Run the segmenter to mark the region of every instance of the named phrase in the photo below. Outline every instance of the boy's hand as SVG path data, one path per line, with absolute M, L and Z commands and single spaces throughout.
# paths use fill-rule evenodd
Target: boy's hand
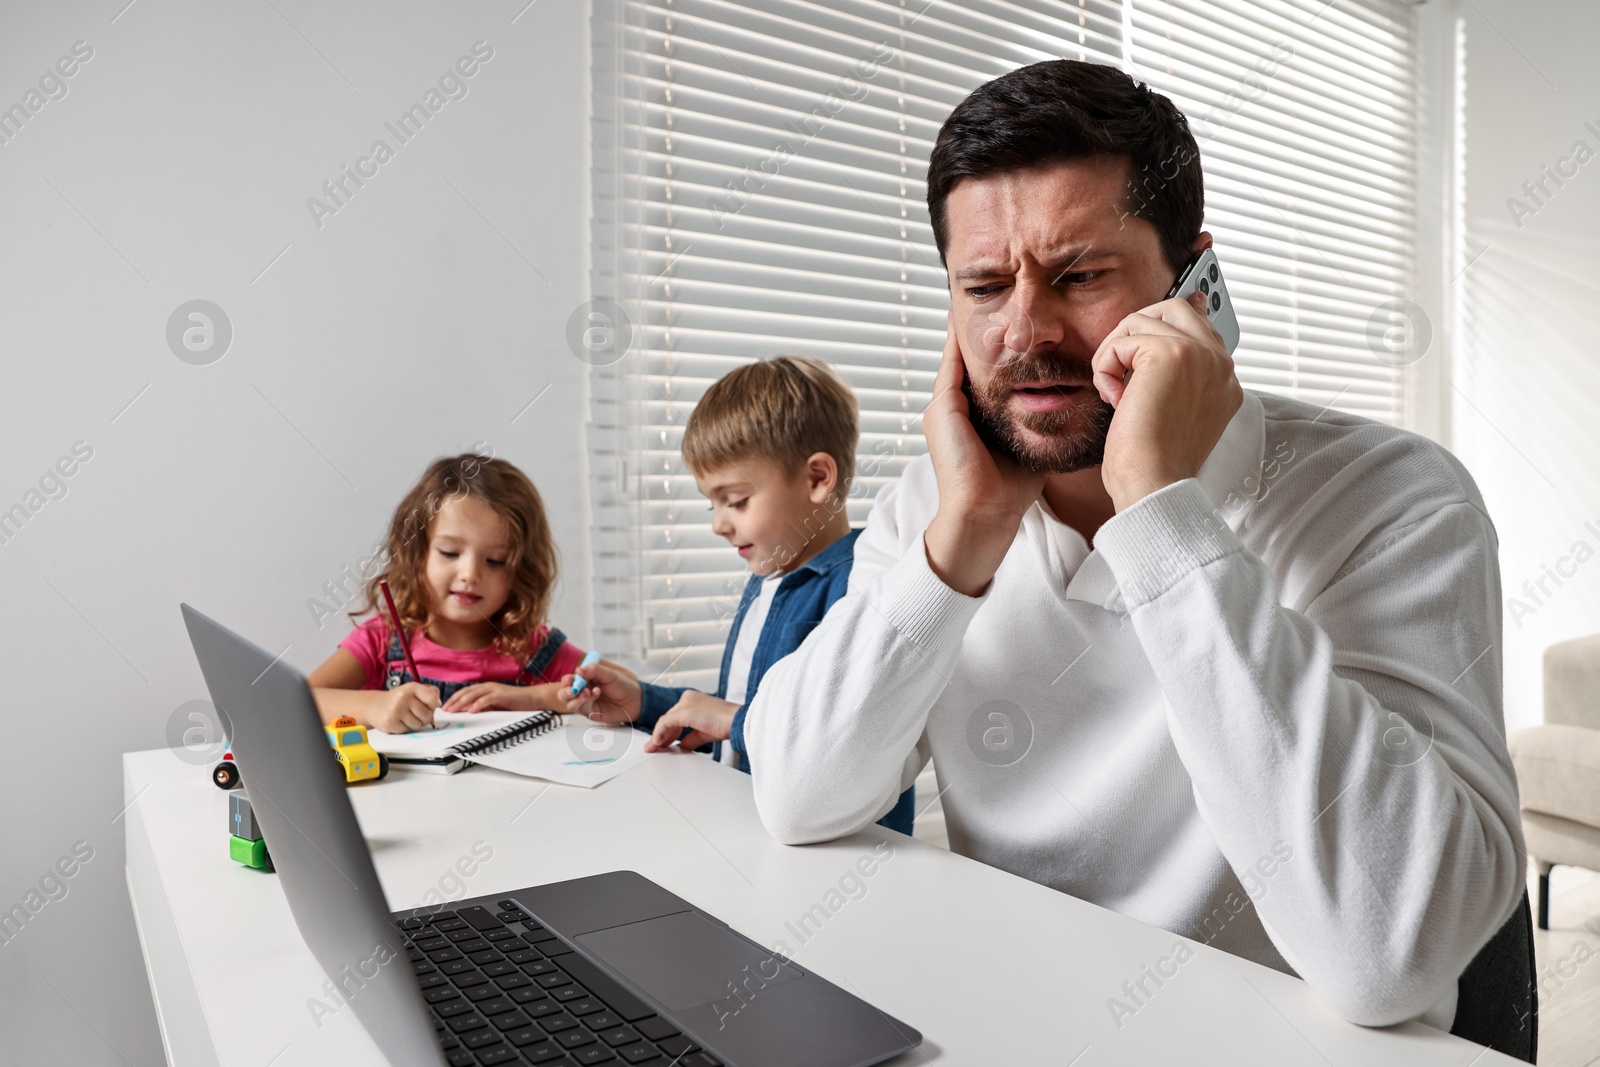
M 576 675 L 587 679 L 587 686 L 575 697 L 570 694 L 575 675 L 570 674 L 563 677 L 559 683 L 561 698 L 567 712 L 586 715 L 594 721 L 608 723 L 628 723 L 637 720 L 641 712 L 641 688 L 637 679 L 602 662 L 586 667 L 578 667 Z
M 677 742 L 682 751 L 689 752 L 711 742 L 725 740 L 729 737 L 733 720 L 739 705 L 693 690 L 687 690 L 677 704 L 657 722 L 651 738 L 645 745 L 645 752 L 662 752 Z M 686 728 L 691 732 L 679 739 L 679 734 Z
M 467 686 L 455 692 L 440 710 L 450 712 L 463 712 L 470 713 L 494 710 L 529 710 L 528 703 L 529 687 L 515 686 L 502 683 L 484 682 Z
M 380 699 L 375 702 L 368 725 L 388 733 L 403 733 L 432 727 L 434 711 L 440 706 L 439 690 L 434 686 L 415 682 L 411 682 L 383 692 Z

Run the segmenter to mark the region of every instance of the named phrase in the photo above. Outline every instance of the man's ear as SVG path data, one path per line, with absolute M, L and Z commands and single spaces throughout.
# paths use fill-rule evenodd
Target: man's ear
M 1175 277 L 1185 269 L 1190 261 L 1203 250 L 1213 247 L 1213 237 L 1209 231 L 1201 231 L 1195 238 L 1191 244 L 1188 256 L 1183 263 L 1172 265 Z M 1163 261 L 1167 257 L 1163 256 Z
M 838 483 L 838 467 L 833 457 L 826 452 L 816 452 L 807 458 L 803 474 L 806 480 L 809 500 L 815 504 L 822 504 L 830 499 Z

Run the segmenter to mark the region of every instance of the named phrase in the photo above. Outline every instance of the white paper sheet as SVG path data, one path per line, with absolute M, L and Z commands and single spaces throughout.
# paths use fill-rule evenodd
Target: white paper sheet
M 634 767 L 645 758 L 644 745 L 649 736 L 628 726 L 602 726 L 579 716 L 564 716 L 561 727 L 497 752 L 464 757 L 472 762 L 518 774 L 570 785 L 592 788 Z

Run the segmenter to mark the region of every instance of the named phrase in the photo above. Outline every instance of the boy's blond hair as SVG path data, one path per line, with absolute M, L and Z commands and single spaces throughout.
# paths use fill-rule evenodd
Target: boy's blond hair
M 849 387 L 825 362 L 804 356 L 782 355 L 772 359 L 753 362 L 728 373 L 709 388 L 691 413 L 682 443 L 682 455 L 689 468 L 698 475 L 746 459 L 769 459 L 792 474 L 814 453 L 823 452 L 834 458 L 839 474 L 834 496 L 843 498 L 854 475 L 856 449 L 859 432 L 857 400 Z

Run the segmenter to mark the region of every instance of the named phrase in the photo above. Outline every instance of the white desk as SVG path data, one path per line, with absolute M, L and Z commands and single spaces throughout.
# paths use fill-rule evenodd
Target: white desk
M 1174 935 L 877 827 L 831 844 L 796 848 L 773 843 L 758 822 L 747 777 L 699 757 L 665 753 L 593 791 L 555 786 L 478 767 L 453 777 L 397 772 L 384 781 L 349 790 L 392 907 L 419 905 L 429 890 L 452 889 L 451 867 L 480 841 L 494 852 L 452 896 L 456 899 L 621 868 L 639 871 L 768 947 L 784 941 L 796 960 L 921 1030 L 926 1041 L 896 1065 L 1101 1064 L 1443 1065 L 1462 1067 L 1518 1062 L 1418 1024 L 1373 1031 L 1341 1022 L 1298 980 L 1202 945 L 1119 1029 L 1106 1002 L 1179 941 Z M 128 884 L 169 1060 L 173 1067 L 294 1067 L 301 1064 L 378 1065 L 382 1058 L 348 1008 L 317 1024 L 307 1001 L 321 994 L 324 976 L 299 936 L 275 876 L 243 867 L 227 859 L 227 798 L 199 768 L 158 749 L 124 756 Z M 791 927 L 836 889 L 841 876 L 882 841 L 893 842 L 893 857 L 866 881 L 866 893 L 843 903 L 803 945 Z

